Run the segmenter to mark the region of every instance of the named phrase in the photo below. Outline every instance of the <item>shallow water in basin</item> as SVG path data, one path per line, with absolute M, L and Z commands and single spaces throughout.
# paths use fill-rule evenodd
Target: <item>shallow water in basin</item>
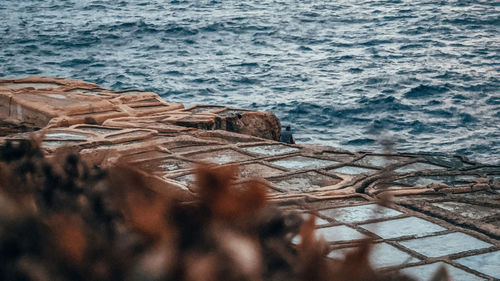
M 357 167 L 355 166 L 345 166 L 331 170 L 330 171 L 332 172 L 346 174 L 351 175 L 366 174 L 370 174 L 375 172 L 379 170 L 377 170 L 368 168 Z
M 477 271 L 488 275 L 495 278 L 500 279 L 500 251 L 493 252 L 472 256 L 461 258 L 455 261 L 460 264 L 468 267 Z
M 438 225 L 428 221 L 415 217 L 409 217 L 403 218 L 390 220 L 381 222 L 361 225 L 361 227 L 371 232 L 372 232 L 385 239 L 389 239 L 401 237 L 406 236 L 414 236 L 418 237 L 446 230 L 446 229 Z
M 491 247 L 493 245 L 461 232 L 455 232 L 447 234 L 421 238 L 400 242 L 401 245 L 416 252 L 428 257 L 437 257 L 454 254 L 471 250 L 474 250 Z
M 427 163 L 418 162 L 406 165 L 394 170 L 395 172 L 400 173 L 407 173 L 420 171 L 429 170 L 437 170 L 446 169 L 446 167 L 439 166 Z
M 279 179 L 273 179 L 269 181 L 273 182 L 280 188 L 287 191 L 307 191 L 313 189 L 317 189 L 326 186 L 334 185 L 340 182 L 342 179 L 335 178 L 318 173 L 314 171 L 308 171 L 310 172 L 302 173 L 298 174 Z
M 59 84 L 51 83 L 0 83 L 0 86 L 4 86 L 11 89 L 18 89 L 27 88 L 31 87 L 37 89 L 56 88 L 60 86 Z
M 321 236 L 328 242 L 341 242 L 359 240 L 367 237 L 365 235 L 350 227 L 343 225 L 338 226 L 334 226 L 319 228 L 315 231 L 315 235 L 318 240 Z M 300 236 L 296 236 L 292 242 L 295 244 L 299 244 L 301 240 Z
M 96 133 L 101 134 L 107 134 L 119 131 L 120 130 L 122 129 L 117 128 L 96 127 L 89 126 L 78 126 L 80 127 L 75 127 L 79 130 L 87 131 Z
M 368 155 L 357 161 L 354 163 L 361 165 L 371 166 L 380 167 L 385 167 L 393 164 L 398 163 L 398 161 L 402 159 L 401 157 L 392 157 L 384 156 L 372 155 Z
M 356 222 L 360 222 L 372 219 L 388 218 L 396 216 L 403 214 L 402 213 L 393 209 L 388 208 L 374 204 L 370 204 L 368 205 L 364 205 L 331 209 L 319 211 L 320 214 L 338 221 L 343 222 L 351 223 Z
M 245 147 L 241 149 L 243 149 L 249 152 L 254 153 L 271 156 L 279 155 L 292 152 L 295 152 L 299 150 L 298 148 L 290 147 L 283 145 L 261 145 L 259 146 Z
M 233 162 L 249 160 L 251 157 L 230 149 L 221 150 L 212 152 L 203 153 L 199 153 L 189 156 L 194 158 L 196 160 L 203 162 L 208 162 L 218 164 L 224 164 Z
M 336 164 L 339 164 L 340 162 L 328 160 L 318 159 L 308 157 L 298 156 L 286 158 L 271 162 L 274 164 L 286 168 L 294 170 L 303 169 L 319 168 Z
M 404 178 L 396 180 L 396 183 L 399 183 L 411 186 L 427 186 L 434 183 L 443 183 L 450 186 L 458 186 L 465 185 L 469 184 L 468 180 L 471 180 L 477 177 L 474 176 L 462 175 L 457 176 L 431 176 L 409 177 Z
M 42 141 L 42 146 L 51 147 L 57 147 L 72 146 L 76 145 L 81 144 L 81 142 L 75 141 L 62 141 L 48 140 L 44 140 L 46 141 Z
M 71 140 L 86 140 L 88 136 L 74 133 L 66 132 L 50 132 L 46 134 L 45 133 L 45 138 L 48 139 L 52 139 Z
M 492 207 L 482 206 L 478 205 L 459 202 L 440 202 L 431 204 L 437 207 L 446 210 L 454 214 L 457 214 L 463 217 L 474 219 L 483 219 L 483 218 L 495 215 L 500 214 L 500 209 Z

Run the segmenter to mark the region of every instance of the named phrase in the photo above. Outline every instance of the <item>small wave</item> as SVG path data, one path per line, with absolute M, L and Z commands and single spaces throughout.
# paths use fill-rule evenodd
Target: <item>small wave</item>
M 75 67 L 77 66 L 90 64 L 94 61 L 90 59 L 70 59 L 72 60 L 67 60 L 60 63 L 60 66 L 65 67 Z
M 370 145 L 376 143 L 376 140 L 369 138 L 360 138 L 352 140 L 345 142 L 341 143 L 345 145 L 355 146 L 359 146 Z
M 468 27 L 474 29 L 482 28 L 486 25 L 490 25 L 497 26 L 500 24 L 500 16 L 482 19 L 477 17 L 473 17 L 466 16 L 452 19 L 445 19 L 444 22 L 447 23 L 460 26 L 467 25 L 472 25 Z
M 80 36 L 76 36 L 74 37 L 57 39 L 55 40 L 48 40 L 49 44 L 53 45 L 54 46 L 59 46 L 67 48 L 77 48 L 90 47 L 95 45 L 101 42 L 100 38 L 96 36 L 90 36 L 86 37 Z
M 254 68 L 258 68 L 261 66 L 258 63 L 254 62 L 243 62 L 245 63 L 231 64 L 227 66 L 232 67 L 239 67 Z
M 465 113 L 458 114 L 462 124 L 466 124 L 475 123 L 479 120 L 471 115 L 472 114 L 466 113 Z
M 415 49 L 417 49 L 425 47 L 421 44 L 405 44 L 407 45 L 403 45 L 398 49 L 402 50 Z
M 186 36 L 190 36 L 198 34 L 199 31 L 196 29 L 192 29 L 185 26 L 171 25 L 162 30 L 166 34 L 170 34 Z
M 408 133 L 412 135 L 418 135 L 434 133 L 434 128 L 428 125 L 417 120 L 413 122 L 408 126 L 412 129 L 408 132 Z
M 382 110 L 385 111 L 408 111 L 413 110 L 411 106 L 403 104 L 396 98 L 393 96 L 380 95 L 371 98 L 365 97 L 360 98 L 357 102 L 359 104 L 363 107 L 357 110 L 365 111 L 370 112 L 374 112 Z
M 461 101 L 465 100 L 469 100 L 471 99 L 467 97 L 462 94 L 457 94 L 453 96 L 454 101 L 455 100 L 459 100 Z
M 348 71 L 351 73 L 359 73 L 363 72 L 363 69 L 359 68 L 350 68 Z
M 218 22 L 214 23 L 212 23 L 208 25 L 201 28 L 200 27 L 200 31 L 207 32 L 215 32 L 223 30 L 227 29 L 226 28 L 226 23 Z
M 428 85 L 427 85 L 422 84 L 418 86 L 411 89 L 403 95 L 405 96 L 403 97 L 410 99 L 414 99 L 425 98 L 441 94 L 446 92 L 449 91 L 449 88 L 440 86 Z
M 230 81 L 242 84 L 256 84 L 260 83 L 260 80 L 256 79 L 254 79 L 247 77 L 242 77 L 237 79 L 233 79 Z
M 486 100 L 486 104 L 491 105 L 500 105 L 500 97 L 498 96 L 493 96 Z
M 319 13 L 313 12 L 309 12 L 310 11 L 306 12 L 303 12 L 299 14 L 306 17 L 310 17 L 315 18 L 321 16 Z
M 203 83 L 214 84 L 219 82 L 219 79 L 212 77 L 210 78 L 198 78 L 191 80 L 191 82 L 200 84 Z
M 171 70 L 173 71 L 168 71 L 163 73 L 163 74 L 173 76 L 183 76 L 184 74 L 183 72 L 177 71 Z
M 395 43 L 391 40 L 387 40 L 375 39 L 371 39 L 373 40 L 368 40 L 360 43 L 358 44 L 365 46 L 374 46 L 379 45 Z
M 427 114 L 431 115 L 435 117 L 448 118 L 452 118 L 453 116 L 453 112 L 450 111 L 445 109 L 439 109 L 433 110 L 425 109 L 423 112 Z
M 443 104 L 443 102 L 442 101 L 433 99 L 433 100 L 428 101 L 427 104 L 429 106 L 434 106 Z
M 300 46 L 298 49 L 298 50 L 303 51 L 311 51 L 313 50 L 309 47 L 305 46 Z

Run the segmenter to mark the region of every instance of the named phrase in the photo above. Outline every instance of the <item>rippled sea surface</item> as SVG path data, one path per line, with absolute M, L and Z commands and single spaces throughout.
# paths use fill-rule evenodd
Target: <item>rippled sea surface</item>
M 500 2 L 491 0 L 449 1 L 428 0 L 314 1 L 298 0 L 276 1 L 150 1 L 140 0 L 118 1 L 96 1 L 0 0 L 0 77 L 21 77 L 33 74 L 70 77 L 94 82 L 113 89 L 134 88 L 154 90 L 167 100 L 179 101 L 187 104 L 220 104 L 273 112 L 286 124 L 291 124 L 297 141 L 330 145 L 351 150 L 382 151 L 387 143 L 394 151 L 459 153 L 472 159 L 492 163 L 500 163 Z

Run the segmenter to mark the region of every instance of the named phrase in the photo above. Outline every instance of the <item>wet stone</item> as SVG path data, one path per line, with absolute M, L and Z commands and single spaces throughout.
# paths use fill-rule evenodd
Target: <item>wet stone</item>
M 85 100 L 79 98 L 68 96 L 64 99 L 51 97 L 47 95 L 40 94 L 31 92 L 19 93 L 14 96 L 15 99 L 20 102 L 20 105 L 23 106 L 27 103 L 32 102 L 37 106 L 39 110 L 47 113 L 48 108 L 58 108 L 64 110 L 71 107 L 76 106 L 82 107 L 85 106 L 91 106 L 95 101 L 89 100 L 91 99 Z
M 320 228 L 316 229 L 315 234 L 316 239 L 320 239 L 322 237 L 328 242 L 341 242 L 359 240 L 366 238 L 366 236 L 354 229 L 344 225 L 338 225 L 340 226 L 335 226 Z M 292 241 L 293 244 L 299 244 L 301 241 L 301 237 L 297 235 Z
M 404 263 L 409 263 L 418 262 L 419 260 L 405 252 L 400 250 L 393 246 L 386 243 L 378 243 L 373 245 L 373 247 L 369 257 L 371 264 L 376 268 L 380 268 L 400 265 Z M 346 248 L 348 249 L 333 250 L 327 257 L 338 259 L 342 259 L 346 253 L 351 252 L 355 250 L 355 248 Z
M 329 200 L 325 200 L 313 201 L 308 203 L 308 208 L 317 210 L 318 209 L 336 208 L 340 206 L 348 206 L 357 205 L 362 203 L 366 203 L 368 200 L 365 198 L 358 196 L 354 197 L 344 198 L 340 198 Z
M 196 179 L 194 175 L 193 174 L 190 174 L 182 176 L 175 178 L 174 179 L 174 180 L 181 183 L 186 186 L 191 186 L 195 183 Z
M 461 194 L 454 194 L 453 197 L 454 200 L 463 200 L 479 202 L 480 205 L 482 202 L 493 201 L 500 201 L 500 193 L 494 192 L 478 191 L 480 192 L 473 192 Z
M 498 176 L 496 177 L 500 176 L 500 166 L 485 166 L 487 167 L 482 167 L 474 169 L 468 170 L 467 171 L 467 172 L 471 172 L 475 174 L 483 175 Z
M 253 153 L 271 156 L 279 155 L 283 154 L 288 153 L 299 151 L 299 149 L 297 148 L 291 147 L 284 145 L 259 145 L 261 146 L 243 147 L 242 149 L 247 151 Z
M 225 108 L 222 106 L 198 106 L 189 110 L 190 112 L 195 113 L 199 113 L 208 112 L 216 110 L 219 110 Z
M 330 227 L 320 228 L 316 230 L 316 235 L 324 237 L 326 241 L 331 242 L 349 241 L 362 239 L 367 237 L 361 233 L 354 229 L 344 225 L 340 225 L 338 226 L 334 226 Z
M 204 162 L 208 162 L 218 164 L 222 164 L 241 161 L 245 161 L 253 158 L 230 149 L 226 149 L 224 150 L 216 151 L 191 155 L 189 156 L 196 160 Z
M 448 234 L 433 236 L 400 242 L 401 245 L 416 252 L 428 257 L 437 257 L 449 255 L 467 251 L 491 247 L 492 245 L 464 233 L 458 232 Z
M 432 203 L 432 205 L 445 210 L 461 216 L 472 219 L 477 219 L 479 220 L 491 216 L 495 215 L 500 214 L 500 209 L 496 208 L 492 208 L 483 206 L 464 203 L 458 202 L 440 202 L 438 203 Z
M 448 264 L 440 262 L 435 263 L 417 266 L 405 268 L 401 270 L 402 273 L 414 278 L 419 281 L 426 281 L 430 280 L 438 269 L 443 265 L 445 266 L 452 280 L 463 281 L 481 281 L 486 279 L 480 277 Z
M 150 172 L 169 172 L 183 169 L 187 169 L 192 167 L 192 163 L 185 162 L 177 159 L 169 158 L 164 159 L 159 159 L 147 161 L 135 164 L 140 169 Z
M 401 237 L 406 236 L 414 236 L 419 237 L 438 232 L 446 230 L 446 229 L 438 225 L 433 223 L 426 220 L 415 217 L 406 217 L 408 218 L 403 218 L 368 224 L 361 225 L 361 227 L 385 239 L 389 239 Z
M 460 157 L 449 156 L 439 155 L 423 155 L 420 157 L 422 157 L 428 161 L 437 165 L 451 167 L 455 169 L 458 169 L 467 167 L 471 167 L 473 165 L 463 162 L 460 158 Z
M 124 162 L 139 162 L 151 160 L 161 158 L 166 158 L 169 154 L 164 152 L 156 151 L 144 151 L 146 152 L 142 152 L 130 155 L 123 157 Z
M 204 151 L 208 149 L 216 149 L 218 145 L 210 145 L 201 144 L 197 145 L 191 146 L 186 146 L 170 148 L 168 149 L 174 153 L 185 153 L 197 151 Z
M 395 182 L 411 186 L 427 186 L 434 183 L 441 183 L 445 184 L 449 186 L 459 186 L 468 184 L 467 180 L 471 180 L 475 178 L 477 178 L 474 176 L 460 175 L 456 176 L 432 176 L 412 177 L 408 177 L 400 179 Z
M 114 128 L 113 128 L 94 126 L 79 126 L 74 128 L 85 131 L 96 133 L 99 134 L 108 134 L 116 132 L 122 129 Z
M 323 216 L 334 219 L 340 222 L 351 223 L 367 221 L 367 220 L 374 219 L 388 218 L 396 216 L 403 214 L 402 213 L 393 209 L 388 208 L 374 204 L 367 205 L 355 206 L 323 210 L 319 212 Z
M 395 170 L 395 172 L 400 173 L 407 173 L 420 171 L 429 170 L 436 170 L 447 169 L 444 167 L 435 165 L 427 163 L 420 162 L 416 162 L 416 163 L 409 164 L 401 167 Z
M 349 162 L 353 160 L 354 159 L 354 155 L 352 154 L 340 152 L 327 151 L 323 151 L 320 155 L 325 156 L 331 159 L 342 162 Z
M 127 90 L 125 91 L 119 91 L 119 94 L 122 95 L 139 95 L 145 92 L 134 90 Z
M 380 167 L 380 168 L 395 164 L 399 162 L 402 158 L 400 157 L 392 157 L 373 155 L 368 155 L 353 163 L 355 163 L 359 165 L 369 166 Z
M 295 170 L 304 169 L 319 168 L 338 164 L 341 162 L 313 158 L 301 156 L 295 156 L 271 162 L 274 164 L 286 168 Z
M 500 251 L 493 252 L 477 255 L 461 258 L 455 261 L 460 264 L 482 273 L 490 276 L 494 278 L 500 279 Z
M 166 106 L 160 103 L 159 104 L 151 105 L 130 105 L 129 107 L 133 108 L 137 110 L 146 109 L 164 109 L 165 107 Z
M 42 147 L 52 147 L 52 148 L 68 146 L 73 146 L 78 145 L 82 143 L 81 141 L 73 141 L 55 140 L 44 140 L 46 141 L 42 141 Z
M 257 163 L 251 163 L 253 164 L 249 164 L 241 166 L 240 171 L 240 175 L 242 178 L 255 177 L 264 177 L 262 178 L 277 176 L 283 173 L 283 171 L 261 164 Z
M 45 96 L 56 99 L 67 99 L 67 96 L 66 95 L 58 94 L 42 94 Z
M 236 110 L 228 109 L 218 113 L 216 113 L 220 116 L 225 117 L 232 116 L 244 113 L 245 112 L 249 112 L 245 110 Z
M 104 94 L 98 91 L 89 90 L 85 89 L 74 89 L 69 91 L 67 91 L 71 93 L 82 94 L 91 95 L 101 97 L 108 97 L 109 95 Z
M 6 87 L 10 89 L 14 89 L 31 88 L 39 89 L 56 88 L 61 86 L 59 84 L 51 83 L 2 83 L 0 86 L 2 86 Z
M 109 135 L 104 138 L 108 139 L 129 138 L 139 138 L 144 137 L 151 133 L 150 131 L 131 131 L 129 132 L 119 133 L 117 134 Z
M 71 132 L 50 132 L 45 134 L 45 139 L 51 139 L 70 140 L 78 140 L 85 141 L 89 137 L 88 135 L 84 135 Z
M 138 101 L 134 101 L 133 103 L 137 105 L 142 105 L 140 104 L 144 105 L 157 104 L 159 103 L 159 100 L 155 98 L 149 98 L 147 99 L 146 99 Z
M 385 183 L 383 184 L 379 184 L 374 187 L 375 189 L 380 190 L 392 190 L 407 189 L 408 187 L 409 186 L 405 186 L 396 184 L 389 184 Z
M 358 167 L 354 166 L 342 166 L 344 167 L 337 168 L 329 171 L 337 173 L 352 175 L 365 174 L 370 174 L 375 172 L 379 170 L 374 169 Z
M 313 189 L 317 189 L 325 186 L 334 185 L 342 181 L 340 179 L 331 177 L 323 175 L 314 171 L 311 171 L 306 173 L 302 173 L 279 179 L 275 179 L 269 180 L 273 183 L 280 188 L 284 190 L 292 191 L 305 191 Z

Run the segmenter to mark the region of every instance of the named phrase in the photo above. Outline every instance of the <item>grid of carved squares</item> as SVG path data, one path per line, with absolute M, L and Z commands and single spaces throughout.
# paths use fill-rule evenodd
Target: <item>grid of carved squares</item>
M 377 268 L 403 268 L 403 272 L 423 280 L 428 280 L 439 265 L 445 264 L 453 280 L 489 280 L 495 278 L 500 278 L 500 246 L 497 241 L 470 231 L 461 229 L 445 222 L 414 212 L 410 212 L 398 206 L 384 207 L 368 202 L 360 204 L 359 201 L 352 201 L 353 205 L 314 211 L 317 215 L 317 235 L 323 237 L 331 246 L 331 251 L 328 257 L 334 259 L 341 259 L 347 251 L 352 251 L 359 240 L 368 237 L 373 237 L 375 242 L 370 258 L 372 264 Z M 292 242 L 296 244 L 300 242 L 300 237 L 296 236 Z M 330 205 L 335 205 L 335 200 L 331 200 Z

